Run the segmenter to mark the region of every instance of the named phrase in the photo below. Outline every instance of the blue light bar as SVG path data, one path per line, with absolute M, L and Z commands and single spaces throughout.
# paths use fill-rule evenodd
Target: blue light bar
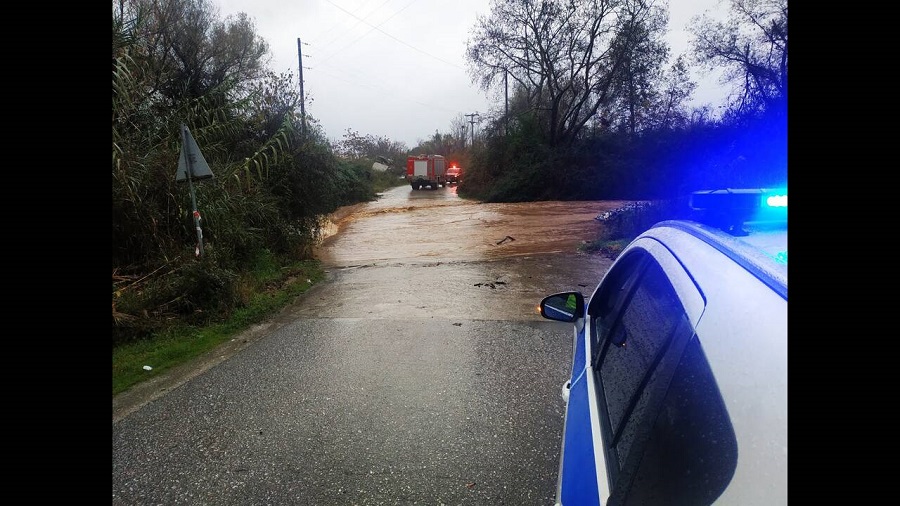
M 786 222 L 787 204 L 787 188 L 771 189 L 759 188 L 757 189 L 727 189 L 695 191 L 691 194 L 689 204 L 691 209 L 702 212 L 700 220 L 724 230 L 735 235 L 746 235 L 743 226 L 745 222 L 752 221 L 775 222 Z

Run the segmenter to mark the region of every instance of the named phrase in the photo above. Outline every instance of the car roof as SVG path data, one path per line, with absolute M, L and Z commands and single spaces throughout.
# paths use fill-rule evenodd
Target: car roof
M 787 299 L 787 222 L 745 222 L 743 228 L 744 235 L 734 235 L 719 229 L 692 220 L 668 220 L 656 224 L 644 234 L 649 235 L 657 234 L 659 229 L 664 228 L 676 229 L 698 238 L 721 252 L 743 267 L 780 294 L 783 298 Z

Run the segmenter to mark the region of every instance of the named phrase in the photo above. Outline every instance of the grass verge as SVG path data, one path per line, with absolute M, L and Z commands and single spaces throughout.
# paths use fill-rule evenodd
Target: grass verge
M 202 326 L 174 324 L 143 340 L 114 346 L 112 365 L 113 395 L 123 392 L 137 384 L 152 378 L 174 367 L 194 359 L 215 348 L 251 326 L 264 320 L 289 304 L 299 295 L 324 278 L 324 271 L 317 261 L 301 261 L 281 269 L 277 280 L 273 280 L 271 273 L 262 274 L 266 280 L 259 291 L 250 295 L 248 303 L 232 312 L 221 320 Z M 143 366 L 149 366 L 152 370 L 145 370 Z
M 578 247 L 578 252 L 589 253 L 596 253 L 603 254 L 612 259 L 615 259 L 629 243 L 631 239 L 621 239 L 613 240 L 597 239 L 599 240 L 587 241 Z

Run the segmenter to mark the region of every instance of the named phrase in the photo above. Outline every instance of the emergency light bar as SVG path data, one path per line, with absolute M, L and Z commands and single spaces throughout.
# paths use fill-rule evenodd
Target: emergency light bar
M 749 221 L 776 222 L 787 222 L 787 189 L 761 189 L 727 189 L 694 191 L 690 196 L 689 205 L 692 210 L 702 212 L 701 221 L 707 222 L 735 235 L 748 235 L 743 229 L 744 223 Z

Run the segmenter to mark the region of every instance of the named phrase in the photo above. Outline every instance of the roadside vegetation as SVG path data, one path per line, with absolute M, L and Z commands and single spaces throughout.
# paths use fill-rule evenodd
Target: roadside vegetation
M 694 190 L 730 187 L 784 187 L 787 183 L 787 0 L 729 0 L 726 20 L 700 16 L 689 25 L 694 38 L 689 53 L 674 56 L 663 40 L 668 14 L 664 3 L 653 0 L 610 2 L 606 0 L 577 0 L 569 3 L 500 1 L 493 5 L 489 15 L 479 18 L 466 50 L 472 78 L 486 90 L 508 94 L 510 100 L 486 115 L 472 147 L 459 195 L 489 202 L 617 199 L 676 203 Z M 720 110 L 689 105 L 696 85 L 690 79 L 690 69 L 721 70 L 724 82 L 733 91 Z M 659 209 L 674 211 L 679 207 L 670 204 L 631 210 L 615 220 L 589 249 L 600 248 L 604 241 L 618 241 L 636 236 L 650 219 L 639 218 L 643 213 L 660 219 Z
M 677 216 L 680 201 L 690 191 L 706 188 L 787 185 L 787 0 L 730 0 L 731 14 L 725 22 L 701 17 L 693 23 L 694 42 L 689 55 L 672 55 L 663 41 L 668 12 L 659 0 L 544 2 L 498 1 L 475 25 L 466 50 L 473 82 L 509 98 L 481 116 L 477 133 L 461 113 L 444 132 L 435 132 L 412 148 L 386 138 L 347 130 L 340 141 L 331 141 L 314 116 L 303 115 L 295 76 L 268 70 L 269 45 L 257 35 L 252 19 L 242 14 L 222 19 L 210 0 L 113 0 L 112 206 L 113 210 L 112 300 L 113 394 L 212 349 L 281 308 L 324 277 L 313 253 L 327 216 L 342 206 L 376 199 L 378 193 L 404 182 L 406 156 L 413 154 L 440 154 L 463 167 L 460 197 L 491 202 L 618 199 L 648 202 L 602 218 L 605 233 L 581 249 L 615 256 L 628 241 L 655 222 Z M 181 149 L 181 124 L 188 126 L 215 177 L 193 183 L 202 232 L 201 256 L 188 185 L 174 178 Z M 689 77 L 690 68 L 719 68 L 734 92 L 721 111 L 688 106 L 695 86 Z
M 161 325 L 150 339 L 132 340 L 113 347 L 113 394 L 118 394 L 152 375 L 161 373 L 188 360 L 198 357 L 228 340 L 252 325 L 261 322 L 282 308 L 323 278 L 323 271 L 314 260 L 299 261 L 286 265 L 264 252 L 258 258 L 252 270 L 243 274 L 241 280 L 234 284 L 239 287 L 244 300 L 217 315 L 200 319 L 193 325 L 189 319 L 175 319 L 168 325 Z
M 312 253 L 326 216 L 341 206 L 375 199 L 377 193 L 399 182 L 399 168 L 389 173 L 371 170 L 375 155 L 405 157 L 406 147 L 386 140 L 347 133 L 342 142 L 330 143 L 314 117 L 300 115 L 300 97 L 291 75 L 276 75 L 265 67 L 269 48 L 246 15 L 221 19 L 209 0 L 119 0 L 113 2 L 112 208 L 113 212 L 112 298 L 113 394 L 214 347 L 235 333 L 269 315 L 323 277 Z M 181 124 L 188 126 L 215 178 L 192 182 L 202 230 L 202 254 L 194 223 L 192 198 L 187 184 L 174 178 L 182 145 Z
M 614 260 L 628 244 L 641 233 L 660 221 L 672 219 L 688 218 L 689 214 L 686 210 L 685 202 L 674 200 L 639 201 L 621 208 L 606 212 L 594 218 L 602 223 L 602 230 L 599 237 L 580 246 L 579 251 L 587 253 L 601 253 Z

